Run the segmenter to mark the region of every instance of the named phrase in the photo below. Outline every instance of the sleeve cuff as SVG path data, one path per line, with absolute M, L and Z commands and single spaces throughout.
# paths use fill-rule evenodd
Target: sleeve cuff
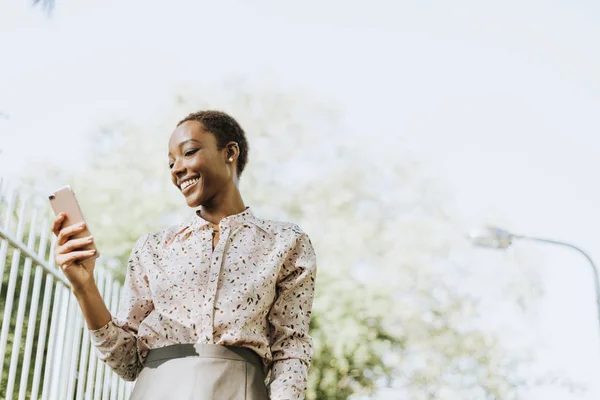
M 307 387 L 308 367 L 304 361 L 299 359 L 287 359 L 275 362 L 272 366 L 272 380 L 269 385 L 271 400 L 299 400 L 304 399 Z
M 107 324 L 100 328 L 95 330 L 89 330 L 90 337 L 93 344 L 98 347 L 104 345 L 115 338 L 117 334 L 117 327 L 114 322 L 112 318 Z

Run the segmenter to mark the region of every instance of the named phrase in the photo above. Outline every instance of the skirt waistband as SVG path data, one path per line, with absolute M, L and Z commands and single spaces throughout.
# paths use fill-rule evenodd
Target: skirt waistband
M 144 367 L 152 368 L 156 368 L 165 362 L 174 359 L 195 356 L 203 358 L 215 358 L 249 362 L 262 369 L 263 365 L 261 357 L 252 350 L 247 348 L 212 344 L 193 344 L 176 344 L 154 349 L 150 349 L 146 357 L 142 363 Z

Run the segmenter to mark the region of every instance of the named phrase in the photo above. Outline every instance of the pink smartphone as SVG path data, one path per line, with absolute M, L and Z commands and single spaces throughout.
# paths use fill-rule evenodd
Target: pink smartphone
M 73 191 L 70 186 L 66 186 L 49 195 L 50 204 L 56 216 L 62 212 L 67 214 L 62 226 L 63 228 L 80 223 L 85 221 L 78 202 Z M 92 235 L 86 223 L 85 230 L 73 236 L 73 238 L 80 238 Z M 86 250 L 97 250 L 93 258 L 97 258 L 99 254 L 94 242 L 80 249 Z

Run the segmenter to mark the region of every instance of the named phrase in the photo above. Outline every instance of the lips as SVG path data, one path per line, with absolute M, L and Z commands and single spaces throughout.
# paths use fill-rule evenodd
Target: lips
M 190 178 L 192 179 L 187 179 L 183 181 L 180 185 L 180 188 L 181 192 L 185 194 L 187 192 L 194 186 L 199 182 L 200 178 Z

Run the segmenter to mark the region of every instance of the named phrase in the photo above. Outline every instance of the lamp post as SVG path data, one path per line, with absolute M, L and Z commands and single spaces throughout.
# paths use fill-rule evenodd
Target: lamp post
M 588 254 L 580 248 L 572 244 L 560 241 L 536 237 L 514 234 L 502 229 L 495 227 L 486 227 L 486 228 L 472 232 L 469 237 L 472 243 L 478 246 L 482 247 L 498 249 L 507 249 L 516 240 L 526 240 L 568 247 L 582 254 L 588 261 L 593 271 L 597 306 L 598 320 L 600 326 L 600 279 L 597 267 L 589 254 Z

